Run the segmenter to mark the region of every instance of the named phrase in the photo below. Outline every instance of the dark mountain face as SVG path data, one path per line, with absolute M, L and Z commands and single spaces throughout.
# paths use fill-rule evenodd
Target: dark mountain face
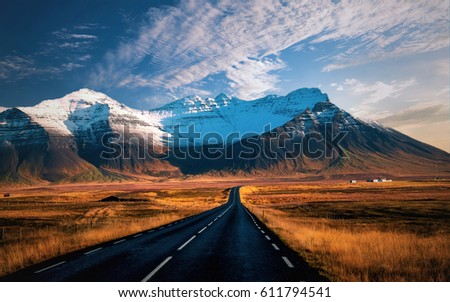
M 392 129 L 388 129 L 376 124 L 369 124 L 356 119 L 327 100 L 322 100 L 303 110 L 282 125 L 253 136 L 237 137 L 231 141 L 206 144 L 170 144 L 170 140 L 162 141 L 161 136 L 155 140 L 146 140 L 146 133 L 138 129 L 156 129 L 139 114 L 115 103 L 98 103 L 69 112 L 61 111 L 57 114 L 63 117 L 54 118 L 51 123 L 36 122 L 42 120 L 42 113 L 35 115 L 16 108 L 8 109 L 0 114 L 0 180 L 4 182 L 67 181 L 89 181 L 136 177 L 140 175 L 167 176 L 208 173 L 219 174 L 255 174 L 270 175 L 307 174 L 328 176 L 350 174 L 400 175 L 405 174 L 418 174 L 427 175 L 436 173 L 436 166 L 443 173 L 450 174 L 450 154 L 415 140 Z M 134 128 L 117 134 L 119 124 L 126 124 L 131 122 Z M 267 102 L 277 102 L 276 96 L 264 99 L 263 111 L 271 107 Z M 233 121 L 227 115 L 226 122 L 232 125 Z M 63 129 L 57 125 L 66 125 L 69 130 Z M 253 108 L 252 115 L 259 108 Z M 48 112 L 51 120 L 53 112 Z M 197 119 L 191 118 L 195 125 Z M 260 113 L 263 118 L 266 112 Z
M 11 181 L 32 182 L 36 180 L 58 181 L 62 179 L 67 179 L 79 175 L 95 172 L 95 167 L 88 162 L 79 157 L 77 153 L 77 147 L 72 137 L 64 136 L 53 136 L 46 131 L 43 127 L 32 121 L 31 117 L 19 109 L 13 108 L 0 113 L 0 119 L 2 122 L 0 125 L 0 156 L 2 160 L 0 167 L 0 178 L 4 181 Z
M 103 143 L 105 134 L 113 133 L 108 120 L 101 120 L 94 122 L 90 128 L 74 131 L 73 135 L 59 135 L 45 129 L 37 123 L 32 121 L 31 117 L 17 108 L 13 108 L 0 113 L 0 156 L 2 160 L 0 164 L 0 182 L 11 182 L 32 183 L 36 181 L 48 181 L 52 182 L 67 181 L 83 181 L 110 180 L 126 178 L 132 178 L 134 174 L 142 174 L 163 176 L 179 175 L 179 170 L 166 161 L 159 160 L 154 156 L 144 156 L 140 150 L 150 149 L 142 144 L 142 142 L 131 144 L 122 143 L 123 154 L 112 159 L 102 155 L 105 150 Z M 125 142 L 132 141 L 135 136 L 130 137 L 126 135 L 121 140 Z

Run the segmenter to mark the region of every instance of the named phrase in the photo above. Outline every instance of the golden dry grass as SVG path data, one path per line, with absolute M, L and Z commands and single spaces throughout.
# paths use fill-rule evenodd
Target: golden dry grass
M 74 197 L 73 193 L 9 198 L 0 200 L 0 265 L 0 276 L 10 273 L 27 266 L 73 251 L 156 227 L 216 207 L 227 200 L 227 190 L 211 189 L 179 190 L 172 189 L 135 192 L 93 192 L 77 193 Z M 111 195 L 130 201 L 112 202 L 101 202 L 97 201 Z
M 405 183 L 380 184 L 335 185 L 291 186 L 243 187 L 240 192 L 247 207 L 281 237 L 285 242 L 334 281 L 450 281 L 450 227 L 449 223 L 450 187 L 449 183 Z

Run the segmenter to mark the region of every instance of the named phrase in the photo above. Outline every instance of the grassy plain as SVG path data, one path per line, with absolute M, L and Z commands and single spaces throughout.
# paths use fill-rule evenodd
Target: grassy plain
M 323 183 L 296 185 L 284 185 L 246 186 L 241 189 L 242 200 L 247 207 L 282 238 L 289 245 L 332 280 L 337 281 L 450 281 L 450 182 L 409 182 L 404 181 L 388 183 L 359 183 L 355 184 L 335 183 Z
M 10 273 L 27 266 L 36 263 L 76 250 L 99 243 L 118 238 L 162 225 L 209 209 L 218 206 L 227 200 L 228 190 L 217 188 L 204 188 L 178 189 L 169 187 L 162 189 L 142 189 L 127 191 L 123 188 L 116 186 L 121 191 L 107 191 L 103 188 L 87 187 L 74 190 L 55 189 L 17 190 L 9 197 L 0 199 L 0 276 Z M 100 201 L 105 199 L 114 201 Z

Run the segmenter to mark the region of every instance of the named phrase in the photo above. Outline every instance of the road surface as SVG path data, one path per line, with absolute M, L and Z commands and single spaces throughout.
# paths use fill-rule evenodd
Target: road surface
M 56 258 L 28 268 L 3 278 L 1 281 L 140 281 L 146 282 L 163 281 L 327 281 L 312 269 L 294 252 L 284 245 L 279 238 L 267 228 L 240 203 L 239 187 L 235 187 L 230 190 L 229 200 L 226 204 L 205 212 L 158 228 L 139 233 Z

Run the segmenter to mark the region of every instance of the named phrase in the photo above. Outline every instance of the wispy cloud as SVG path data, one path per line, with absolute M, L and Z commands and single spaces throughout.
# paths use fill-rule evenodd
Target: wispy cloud
M 8 82 L 12 82 L 36 76 L 44 77 L 57 75 L 85 67 L 87 61 L 92 60 L 92 55 L 88 53 L 93 49 L 99 38 L 95 35 L 87 32 L 101 27 L 97 24 L 87 24 L 69 28 L 65 28 L 49 33 L 52 38 L 50 41 L 41 42 L 41 47 L 38 47 L 28 54 L 20 54 L 16 53 L 0 57 L 0 79 Z
M 97 42 L 98 38 L 96 35 L 80 32 L 76 29 L 63 28 L 59 30 L 52 33 L 57 39 L 48 44 L 52 47 L 69 48 L 79 50 L 85 50 L 94 47 L 94 44 Z
M 450 111 L 448 99 L 442 99 L 429 102 L 418 102 L 398 112 L 389 114 L 378 120 L 384 125 L 394 128 L 399 131 L 423 141 L 434 145 L 450 153 L 450 142 L 448 138 L 448 133 L 450 130 L 449 109 Z
M 0 79 L 7 81 L 11 81 L 26 78 L 35 75 L 49 73 L 54 73 L 58 71 L 58 69 L 53 67 L 43 68 L 38 68 L 35 61 L 31 57 L 27 56 L 21 56 L 15 55 L 13 56 L 6 56 L 0 59 Z
M 404 81 L 393 81 L 386 83 L 381 81 L 377 81 L 373 83 L 364 83 L 356 79 L 346 79 L 342 86 L 337 86 L 337 91 L 341 87 L 343 88 L 340 90 L 349 90 L 352 95 L 359 96 L 363 96 L 364 98 L 361 103 L 364 104 L 372 104 L 377 103 L 385 99 L 390 98 L 395 98 L 399 96 L 402 91 L 409 87 L 416 84 L 415 79 L 411 79 Z
M 230 86 L 238 97 L 251 98 L 276 90 L 279 78 L 276 72 L 287 66 L 279 57 L 280 52 L 294 45 L 296 50 L 307 49 L 301 44 L 308 42 L 308 51 L 313 51 L 321 43 L 338 40 L 341 46 L 330 56 L 323 58 L 324 71 L 330 71 L 375 60 L 381 60 L 411 53 L 425 52 L 448 46 L 448 5 L 443 1 L 411 1 L 407 0 L 391 1 L 290 1 L 273 0 L 263 1 L 243 1 L 221 0 L 213 3 L 203 0 L 185 0 L 177 6 L 149 10 L 145 21 L 134 38 L 129 38 L 107 54 L 103 62 L 91 76 L 98 85 L 112 85 L 117 84 L 133 86 L 139 85 L 166 89 L 172 91 L 177 88 L 190 85 L 211 75 L 222 73 L 228 78 Z M 148 66 L 147 71 L 136 68 L 142 64 Z
M 378 81 L 370 83 L 364 82 L 353 78 L 351 79 L 346 79 L 341 83 L 333 83 L 329 86 L 333 86 L 336 90 L 346 94 L 347 96 L 358 100 L 357 105 L 352 106 L 349 111 L 356 116 L 365 119 L 376 120 L 393 114 L 390 111 L 382 110 L 385 106 L 380 106 L 379 103 L 383 101 L 390 101 L 395 100 L 402 96 L 402 92 L 411 87 L 417 84 L 416 80 L 413 78 L 407 80 L 386 82 Z
M 59 64 L 55 64 L 51 66 L 39 64 L 37 61 L 30 56 L 20 56 L 17 55 L 13 56 L 7 56 L 0 59 L 0 79 L 7 82 L 11 82 L 31 77 L 38 75 L 42 76 L 45 75 L 54 75 L 62 73 L 67 71 L 71 71 L 75 69 L 83 67 L 85 65 L 70 62 L 66 63 Z
M 400 127 L 404 128 L 410 126 L 416 127 L 421 124 L 424 125 L 440 122 L 448 121 L 449 107 L 448 102 L 444 101 L 434 101 L 425 103 L 419 102 L 405 109 L 400 112 L 392 114 L 380 120 L 383 123 L 392 127 L 400 128 Z

